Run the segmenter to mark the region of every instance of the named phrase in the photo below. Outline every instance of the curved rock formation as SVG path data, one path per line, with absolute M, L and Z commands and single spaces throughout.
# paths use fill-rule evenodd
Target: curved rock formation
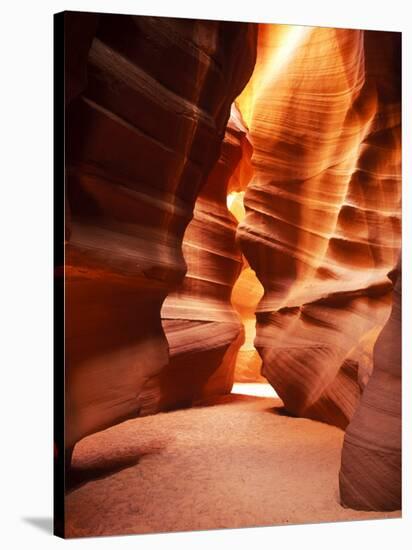
M 143 393 L 149 379 L 157 376 L 169 363 L 168 345 L 161 326 L 160 311 L 164 297 L 182 281 L 186 268 L 181 248 L 184 231 L 191 217 L 197 196 L 218 159 L 231 105 L 250 77 L 255 60 L 256 30 L 253 24 L 113 15 L 66 14 L 67 58 L 67 170 L 67 192 L 70 220 L 66 253 L 66 446 L 70 448 L 84 436 L 141 413 L 145 399 Z
M 263 294 L 263 288 L 254 271 L 252 269 L 243 255 L 243 262 L 242 271 L 233 288 L 231 299 L 232 304 L 234 308 L 240 316 L 245 330 L 245 340 L 240 349 L 237 356 L 234 382 L 260 382 L 267 383 L 267 380 L 260 373 L 262 361 L 254 345 L 254 341 L 256 334 L 256 318 L 255 314 L 256 308 Z M 240 223 L 244 219 L 245 213 L 243 202 L 245 185 L 239 185 L 240 191 L 232 191 L 228 196 L 228 205 L 229 209 Z M 252 171 L 249 171 L 250 177 L 252 176 Z M 251 155 L 252 148 L 249 149 Z
M 250 267 L 245 257 L 242 254 L 242 270 L 233 287 L 231 298 L 232 305 L 241 318 L 245 334 L 245 339 L 237 354 L 234 378 L 234 382 L 262 382 L 266 384 L 267 380 L 260 373 L 262 361 L 254 346 L 254 340 L 256 333 L 256 320 L 255 311 L 263 293 L 263 288 L 255 273 Z M 242 141 L 242 158 L 229 183 L 227 201 L 228 208 L 239 224 L 245 217 L 244 198 L 245 191 L 253 176 L 252 155 L 254 151 L 242 116 L 242 124 L 245 128 L 246 133 Z
M 243 326 L 230 301 L 232 289 L 242 267 L 242 255 L 236 240 L 237 223 L 226 207 L 227 187 L 237 185 L 244 179 L 244 154 L 246 130 L 243 126 L 237 108 L 233 105 L 219 159 L 209 176 L 196 201 L 193 218 L 186 230 L 183 242 L 183 254 L 188 268 L 186 276 L 180 287 L 166 298 L 161 312 L 163 328 L 169 343 L 169 364 L 155 377 L 149 379 L 144 389 L 142 415 L 179 406 L 188 406 L 200 399 L 230 392 L 232 386 L 237 352 L 244 339 Z
M 374 369 L 370 380 L 364 392 L 360 403 L 345 433 L 343 446 L 339 479 L 341 500 L 344 505 L 357 510 L 397 510 L 401 508 L 401 326 L 401 271 L 397 270 L 390 276 L 396 283 L 393 294 L 393 303 L 391 315 L 376 343 L 374 350 Z
M 233 288 L 232 297 L 232 302 L 233 306 L 240 316 L 244 325 L 245 333 L 245 340 L 238 353 L 236 362 L 235 377 L 235 382 L 256 382 L 267 383 L 267 381 L 261 374 L 262 359 L 254 346 L 254 341 L 256 334 L 256 318 L 255 314 L 256 308 L 263 294 L 263 288 L 255 273 L 248 264 L 244 261 L 243 269 Z
M 260 25 L 256 67 L 252 78 L 239 99 L 239 106 L 248 125 L 253 146 L 254 178 L 245 193 L 246 217 L 237 229 L 243 252 L 265 288 L 265 293 L 257 309 L 257 335 L 255 344 L 263 360 L 263 372 L 291 413 L 318 419 L 345 427 L 352 416 L 372 367 L 371 354 L 374 343 L 390 312 L 392 284 L 387 275 L 394 268 L 400 247 L 400 34 L 336 29 Z

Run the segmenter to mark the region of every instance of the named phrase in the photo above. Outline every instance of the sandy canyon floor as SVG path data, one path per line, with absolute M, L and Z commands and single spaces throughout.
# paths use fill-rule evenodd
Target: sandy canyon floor
M 281 400 L 275 397 L 241 395 L 233 393 L 196 407 L 128 421 L 82 440 L 76 447 L 73 459 L 72 486 L 67 495 L 67 536 L 72 537 L 210 529 L 396 517 L 400 517 L 400 512 L 384 513 L 357 512 L 340 506 L 338 498 L 338 475 L 343 434 L 341 430 L 316 421 L 290 417 L 284 414 Z

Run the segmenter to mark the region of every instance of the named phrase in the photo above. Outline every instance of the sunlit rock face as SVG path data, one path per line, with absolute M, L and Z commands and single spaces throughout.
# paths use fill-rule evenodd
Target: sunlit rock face
M 237 354 L 234 376 L 234 382 L 268 382 L 261 374 L 261 359 L 254 346 L 254 340 L 256 333 L 256 318 L 255 314 L 256 308 L 263 294 L 263 288 L 255 273 L 250 267 L 246 258 L 242 254 L 242 270 L 233 287 L 231 298 L 232 306 L 240 316 L 244 329 L 245 336 L 244 341 Z M 242 155 L 241 160 L 228 185 L 227 206 L 239 224 L 245 217 L 244 199 L 245 191 L 253 176 L 252 156 L 253 150 L 248 131 L 242 116 L 242 123 L 245 128 L 245 134 L 242 140 Z
M 252 24 L 112 15 L 102 15 L 90 18 L 83 14 L 67 14 L 66 28 L 67 50 L 67 156 L 68 238 L 66 254 L 66 446 L 73 446 L 81 437 L 141 413 L 144 408 L 144 387 L 169 364 L 168 344 L 161 325 L 160 311 L 165 296 L 182 282 L 186 268 L 181 245 L 185 229 L 191 218 L 196 198 L 218 160 L 231 105 L 250 77 L 255 60 L 256 28 Z M 238 337 L 238 324 L 233 314 L 218 306 L 208 320 L 213 325 L 217 317 L 232 327 L 232 342 Z M 235 277 L 238 251 L 222 263 L 231 270 L 229 279 Z M 219 246 L 230 249 L 235 228 L 222 214 L 221 225 L 230 227 L 231 237 Z M 229 287 L 222 286 L 222 294 L 210 292 L 211 303 L 218 304 Z M 210 336 L 195 330 L 195 336 L 207 340 Z M 178 323 L 185 323 L 185 316 L 178 316 Z M 207 276 L 214 277 L 211 265 Z M 200 278 L 191 288 L 202 284 Z M 170 332 L 180 331 L 176 324 Z
M 257 308 L 257 335 L 255 344 L 263 360 L 263 372 L 291 413 L 318 419 L 345 427 L 352 416 L 372 369 L 371 353 L 375 342 L 390 313 L 392 283 L 387 274 L 395 267 L 400 245 L 400 34 L 338 29 L 260 25 L 257 62 L 253 77 L 237 102 L 248 125 L 253 148 L 254 176 L 245 193 L 246 216 L 239 226 L 238 235 L 244 254 L 266 290 Z
M 261 367 L 262 363 L 261 358 L 254 346 L 254 341 L 256 334 L 256 318 L 255 314 L 256 308 L 263 294 L 263 288 L 255 273 L 249 265 L 245 257 L 242 254 L 242 271 L 237 280 L 233 288 L 231 299 L 232 304 L 234 308 L 240 316 L 244 327 L 245 335 L 245 340 L 239 350 L 236 361 L 235 376 L 235 382 L 247 383 L 248 382 L 260 382 L 267 383 L 267 381 L 261 374 Z M 245 218 L 244 197 L 244 190 L 239 191 L 232 191 L 227 198 L 228 207 L 239 223 Z M 245 189 L 245 186 L 239 186 L 239 189 Z M 252 149 L 248 150 L 251 156 Z
M 235 382 L 258 382 L 267 383 L 267 380 L 261 374 L 262 361 L 260 356 L 254 346 L 254 342 L 256 334 L 256 321 L 255 310 L 263 294 L 263 288 L 255 273 L 248 264 L 244 260 L 243 269 L 233 288 L 232 297 L 232 303 L 242 320 L 245 332 L 245 340 L 238 352 L 235 373 Z
M 340 470 L 340 494 L 343 505 L 359 510 L 397 510 L 401 508 L 401 298 L 401 278 L 400 265 L 390 276 L 396 282 L 393 294 L 393 305 L 390 318 L 379 336 L 374 349 L 374 369 L 369 382 L 362 396 L 361 401 L 345 433 Z
M 157 375 L 147 381 L 142 396 L 144 414 L 179 406 L 191 405 L 199 399 L 230 392 L 232 386 L 237 352 L 244 339 L 243 325 L 230 300 L 232 289 L 242 267 L 242 255 L 236 239 L 237 221 L 228 210 L 226 198 L 228 186 L 240 186 L 245 177 L 244 156 L 246 131 L 238 111 L 233 105 L 219 159 L 210 174 L 196 201 L 193 218 L 186 230 L 183 242 L 183 253 L 187 266 L 187 274 L 178 289 L 166 298 L 161 313 L 163 326 L 169 345 L 169 364 Z

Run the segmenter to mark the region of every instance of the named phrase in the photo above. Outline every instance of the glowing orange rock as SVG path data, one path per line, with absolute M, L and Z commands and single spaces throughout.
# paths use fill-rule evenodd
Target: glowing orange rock
M 267 383 L 267 381 L 261 374 L 261 369 L 262 361 L 254 345 L 254 341 L 256 334 L 256 321 L 255 310 L 263 294 L 263 288 L 250 266 L 246 263 L 243 267 L 242 271 L 234 286 L 232 294 L 232 304 L 241 317 L 245 331 L 245 340 L 238 352 L 236 363 L 235 376 L 235 382 L 260 382 Z
M 71 14 L 66 26 L 66 42 L 77 47 L 67 49 L 67 81 L 70 92 L 67 120 L 67 193 L 70 216 L 70 227 L 66 255 L 66 445 L 70 448 L 84 436 L 141 413 L 143 407 L 142 392 L 149 379 L 158 375 L 169 363 L 168 344 L 161 325 L 160 312 L 163 300 L 183 279 L 186 268 L 181 248 L 184 232 L 192 214 L 196 198 L 219 157 L 231 105 L 250 77 L 255 59 L 256 32 L 253 24 L 100 14 L 90 20 L 86 14 Z
M 183 243 L 183 252 L 188 268 L 185 278 L 177 290 L 167 296 L 162 309 L 162 323 L 169 345 L 169 363 L 157 376 L 150 379 L 142 391 L 143 414 L 185 405 L 190 405 L 200 399 L 218 394 L 229 393 L 233 383 L 235 363 L 238 350 L 244 339 L 243 326 L 239 317 L 232 307 L 230 299 L 233 286 L 239 275 L 242 265 L 241 251 L 236 241 L 237 223 L 227 208 L 226 199 L 228 186 L 239 186 L 244 176 L 240 175 L 242 171 L 246 131 L 234 105 L 232 109 L 221 151 L 221 155 L 196 201 L 193 218 L 187 228 Z
M 255 273 L 250 267 L 244 256 L 243 259 L 242 271 L 237 280 L 233 288 L 231 300 L 233 306 L 240 316 L 245 330 L 245 340 L 238 352 L 235 371 L 235 382 L 262 382 L 266 383 L 268 381 L 260 374 L 262 361 L 254 345 L 254 341 L 256 334 L 256 318 L 255 314 L 256 308 L 263 294 L 263 288 Z M 244 191 L 232 191 L 228 196 L 227 201 L 229 209 L 240 223 L 245 218 L 245 210 L 243 202 L 244 198 Z M 245 189 L 246 186 L 240 185 L 236 189 Z M 252 152 L 251 148 L 246 154 L 250 156 Z M 249 171 L 250 177 L 252 176 L 252 171 Z
M 237 102 L 248 125 L 253 146 L 254 177 L 245 194 L 246 217 L 239 226 L 238 235 L 245 255 L 264 287 L 265 293 L 257 308 L 257 335 L 255 344 L 263 360 L 263 373 L 272 384 L 290 412 L 346 426 L 354 411 L 372 368 L 371 353 L 374 343 L 390 312 L 392 283 L 387 275 L 394 268 L 400 247 L 400 137 L 399 34 L 320 28 L 260 25 L 257 62 L 253 77 Z

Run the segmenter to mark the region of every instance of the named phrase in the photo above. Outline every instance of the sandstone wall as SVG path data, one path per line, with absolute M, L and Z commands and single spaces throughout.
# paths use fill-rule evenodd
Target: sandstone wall
M 362 396 L 361 401 L 345 433 L 339 478 L 341 501 L 347 507 L 362 510 L 397 510 L 402 507 L 401 450 L 402 444 L 401 421 L 401 286 L 402 288 L 400 265 L 390 276 L 396 282 L 393 294 L 393 305 L 391 315 L 376 343 L 374 350 L 374 368 L 369 382 Z
M 255 59 L 256 28 L 251 24 L 113 15 L 70 14 L 66 14 L 67 66 L 67 189 L 66 303 L 66 446 L 71 447 L 84 436 L 141 413 L 143 389 L 150 378 L 156 377 L 169 363 L 168 344 L 161 325 L 160 311 L 166 295 L 177 287 L 185 275 L 186 267 L 182 252 L 182 239 L 197 197 L 219 157 L 231 105 L 250 77 Z
M 242 255 L 236 239 L 237 222 L 227 208 L 227 189 L 240 185 L 244 178 L 243 172 L 246 131 L 236 106 L 232 105 L 231 113 L 221 151 L 220 157 L 210 174 L 196 201 L 193 218 L 186 230 L 183 242 L 183 253 L 188 269 L 182 284 L 166 298 L 161 313 L 163 326 L 169 345 L 169 364 L 155 377 L 150 379 L 144 389 L 144 404 L 142 412 L 147 413 L 179 406 L 190 406 L 200 399 L 230 392 L 233 383 L 234 371 L 238 350 L 244 339 L 243 323 L 231 305 L 232 289 L 242 267 Z
M 237 229 L 243 252 L 266 290 L 257 308 L 257 335 L 255 344 L 263 360 L 263 374 L 272 384 L 290 413 L 322 420 L 345 428 L 352 415 L 371 372 L 373 346 L 390 313 L 392 284 L 387 275 L 395 266 L 400 246 L 400 33 L 379 33 L 337 29 L 260 25 L 257 62 L 253 77 L 239 99 L 239 106 L 248 125 L 253 148 L 254 177 L 245 194 L 246 217 Z

